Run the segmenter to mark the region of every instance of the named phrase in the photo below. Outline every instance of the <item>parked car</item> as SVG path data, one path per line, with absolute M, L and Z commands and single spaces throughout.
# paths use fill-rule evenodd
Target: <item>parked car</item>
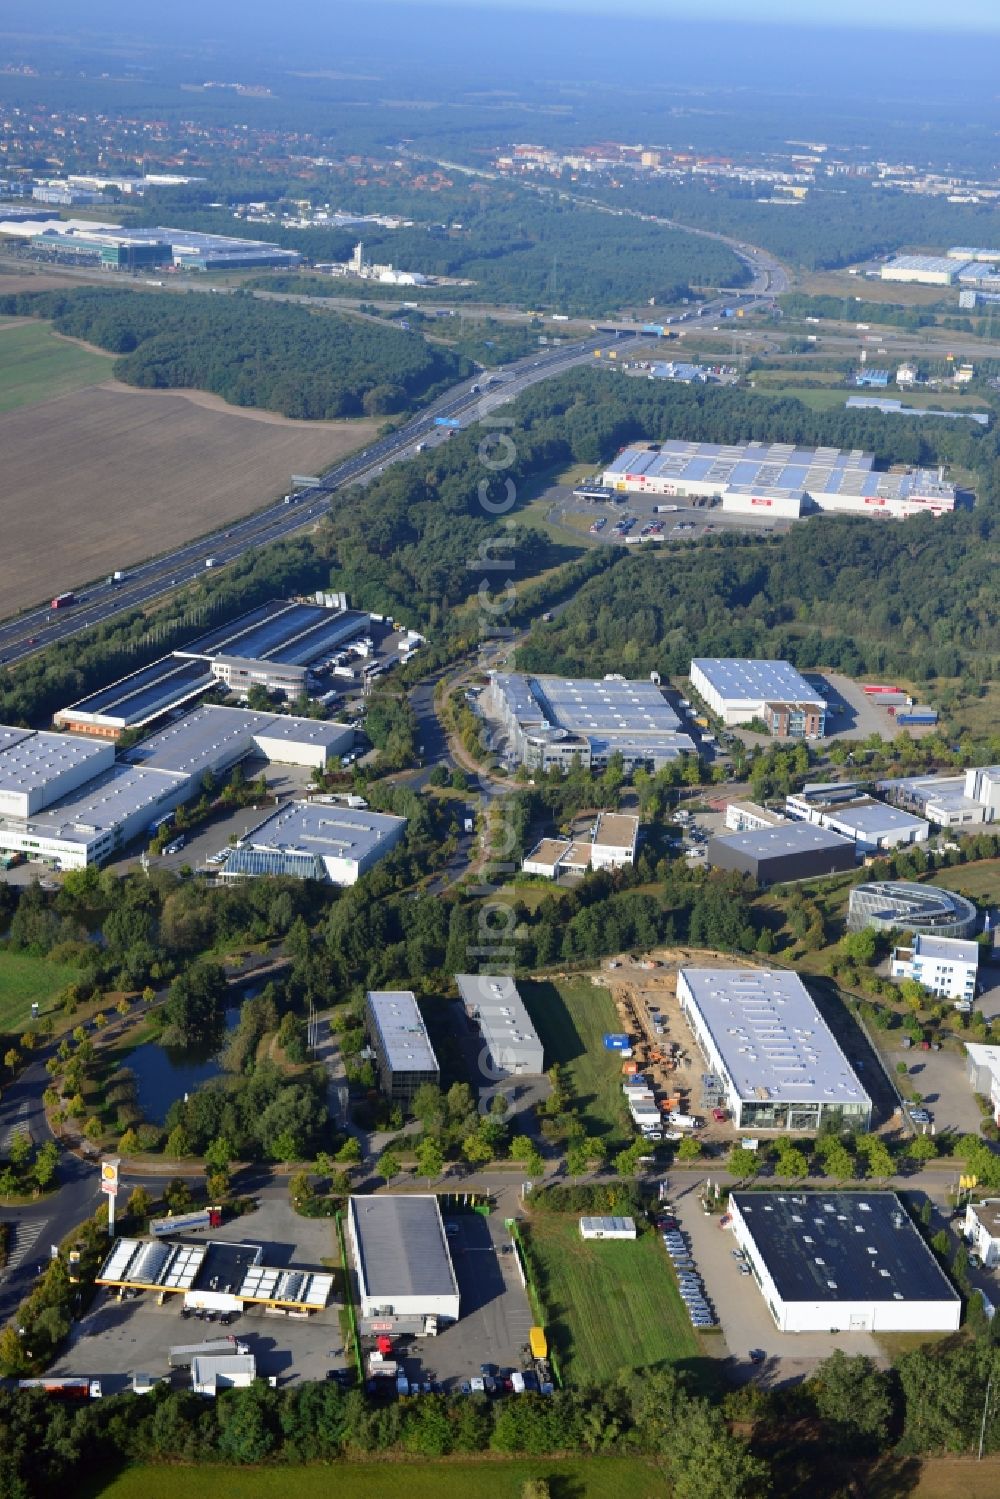
M 758 1348 L 754 1348 L 749 1351 L 749 1358 L 752 1363 L 757 1364 L 765 1361 L 767 1356 L 765 1350 Z

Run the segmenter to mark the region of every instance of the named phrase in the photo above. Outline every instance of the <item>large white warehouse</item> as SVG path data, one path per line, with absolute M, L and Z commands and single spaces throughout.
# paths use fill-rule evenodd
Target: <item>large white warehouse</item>
M 755 515 L 764 519 L 796 519 L 817 510 L 902 519 L 924 513 L 939 514 L 955 510 L 955 488 L 936 471 L 912 469 L 899 473 L 876 472 L 873 453 L 857 450 L 845 451 L 829 448 L 807 449 L 791 445 L 753 441 L 729 445 L 671 440 L 660 443 L 628 446 L 621 451 L 602 476 L 602 486 L 620 494 L 634 493 L 658 496 L 720 498 L 725 511 Z
M 694 658 L 691 663 L 689 675 L 692 686 L 712 712 L 727 726 L 745 724 L 756 718 L 761 718 L 776 737 L 822 738 L 825 734 L 826 701 L 789 662 L 784 661 L 720 658 Z
M 719 1077 L 735 1127 L 739 1130 L 813 1132 L 823 1128 L 867 1130 L 871 1123 L 872 1102 L 798 975 L 779 970 L 683 968 L 678 972 L 677 999 L 710 1071 Z
M 729 1201 L 733 1232 L 780 1333 L 821 1332 L 922 1332 L 958 1330 L 961 1317 L 961 1301 L 895 1193 L 818 1192 L 809 1194 L 732 1192 Z

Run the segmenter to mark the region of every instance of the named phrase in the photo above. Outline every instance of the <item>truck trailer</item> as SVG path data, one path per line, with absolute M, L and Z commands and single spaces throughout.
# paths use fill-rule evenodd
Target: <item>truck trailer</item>
M 219 1228 L 222 1223 L 222 1207 L 215 1206 L 196 1211 L 153 1219 L 149 1220 L 149 1231 L 153 1237 L 159 1237 L 202 1230 L 208 1228 Z
M 195 1358 L 236 1354 L 246 1355 L 249 1351 L 248 1344 L 229 1335 L 220 1338 L 207 1340 L 194 1344 L 172 1346 L 168 1352 L 168 1366 L 172 1368 L 189 1367 Z

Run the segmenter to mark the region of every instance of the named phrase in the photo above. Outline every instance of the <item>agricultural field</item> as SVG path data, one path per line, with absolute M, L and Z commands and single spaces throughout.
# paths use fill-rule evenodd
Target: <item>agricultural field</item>
M 20 953 L 2 952 L 0 956 L 0 1032 L 11 1034 L 23 1032 L 30 1020 L 32 1003 L 38 1003 L 43 1013 L 54 996 L 69 984 L 80 979 L 80 973 L 71 966 L 54 963 L 42 958 Z
M 0 415 L 0 448 L 4 456 L 4 483 L 0 514 L 4 543 L 0 560 L 0 615 L 6 615 L 58 592 L 76 588 L 117 568 L 127 567 L 260 508 L 286 488 L 292 472 L 314 473 L 374 438 L 376 421 L 298 422 L 259 411 L 235 408 L 202 393 L 135 390 L 108 380 L 103 384 Z M 0 348 L 20 331 L 0 332 Z
M 490 1493 L 491 1499 L 521 1499 L 523 1485 L 531 1478 L 550 1478 L 553 1494 L 573 1495 L 573 1499 L 618 1499 L 625 1492 L 633 1499 L 652 1499 L 663 1494 L 663 1479 L 652 1466 L 639 1459 L 590 1458 L 573 1460 L 543 1459 L 471 1463 L 462 1461 L 355 1464 L 247 1468 L 206 1465 L 196 1467 L 166 1466 L 138 1466 L 127 1470 L 109 1485 L 88 1487 L 88 1499 L 193 1499 L 210 1493 L 213 1499 L 284 1499 L 291 1493 L 298 1499 L 326 1499 L 333 1493 L 340 1499 L 384 1499 L 385 1495 L 405 1491 L 410 1499 L 467 1499 L 470 1494 Z
M 620 1370 L 700 1358 L 702 1350 L 676 1289 L 663 1246 L 653 1231 L 633 1241 L 582 1241 L 576 1215 L 538 1212 L 531 1218 L 527 1236 L 530 1255 L 546 1315 L 546 1331 L 568 1383 L 580 1384 L 612 1382 Z
M 588 1134 L 626 1141 L 625 1117 L 619 1058 L 603 1049 L 603 1035 L 620 1027 L 609 989 L 593 984 L 586 977 L 546 982 L 519 982 L 519 989 L 542 1043 L 547 1065 L 557 1064 L 563 1069 L 569 1094 L 575 1101 Z
M 47 323 L 0 317 L 0 414 L 24 407 L 28 407 L 106 380 L 110 377 L 113 356 L 84 347 L 55 335 Z

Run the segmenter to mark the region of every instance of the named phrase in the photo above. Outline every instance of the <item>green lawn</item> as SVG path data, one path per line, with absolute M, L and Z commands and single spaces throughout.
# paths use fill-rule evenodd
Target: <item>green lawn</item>
M 0 318 L 0 413 L 44 401 L 111 378 L 113 360 L 109 356 L 91 351 L 54 336 L 48 323 L 35 321 L 13 326 L 11 320 Z
M 700 1344 L 678 1294 L 665 1251 L 656 1234 L 648 1231 L 635 1241 L 586 1242 L 579 1237 L 577 1216 L 540 1213 L 533 1215 L 526 1237 L 546 1315 L 546 1332 L 568 1382 L 580 1384 L 613 1380 L 620 1370 L 701 1358 Z
M 662 1476 L 641 1460 L 594 1458 L 567 1461 L 543 1459 L 473 1463 L 460 1461 L 354 1464 L 261 1468 L 213 1466 L 140 1466 L 129 1469 L 107 1486 L 89 1488 L 90 1499 L 184 1499 L 211 1495 L 211 1499 L 312 1499 L 374 1499 L 405 1495 L 407 1499 L 462 1499 L 488 1492 L 492 1499 L 520 1499 L 524 1482 L 531 1478 L 551 1478 L 554 1493 L 572 1495 L 574 1499 L 618 1499 L 627 1492 L 631 1499 L 652 1499 L 663 1494 Z
M 620 1058 L 602 1048 L 603 1034 L 621 1029 L 609 989 L 592 984 L 587 977 L 553 982 L 519 982 L 518 987 L 541 1040 L 547 1065 L 556 1063 L 565 1068 L 568 1088 L 577 1105 L 588 1133 L 629 1142 L 632 1132 L 626 1126 L 626 1115 L 621 1086 Z
M 13 1033 L 23 1031 L 31 1017 L 31 1004 L 38 1003 L 43 1014 L 48 1003 L 62 988 L 80 978 L 79 971 L 70 966 L 52 963 L 42 958 L 19 953 L 1 952 L 0 957 L 0 1032 Z
M 978 861 L 935 871 L 928 882 L 965 894 L 970 898 L 983 902 L 996 903 L 1000 889 L 1000 859 Z M 992 831 L 988 826 L 985 831 Z

